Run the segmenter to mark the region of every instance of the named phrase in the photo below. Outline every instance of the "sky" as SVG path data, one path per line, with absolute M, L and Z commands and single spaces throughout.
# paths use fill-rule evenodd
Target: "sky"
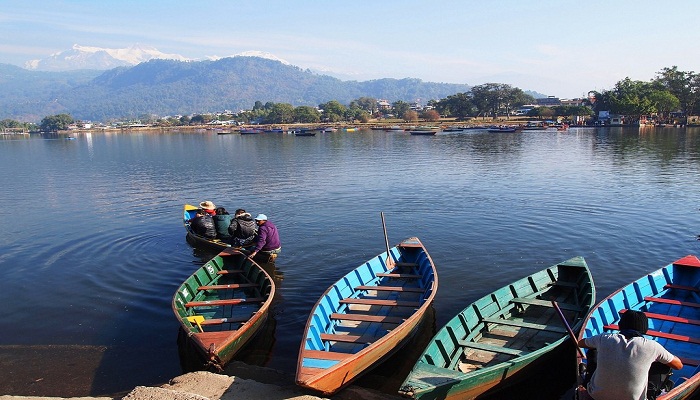
M 385 78 L 416 78 L 424 81 L 476 85 L 495 82 L 562 98 L 585 97 L 590 90 L 608 90 L 625 77 L 649 82 L 662 68 L 676 66 L 682 71 L 700 71 L 700 0 L 637 1 L 525 0 L 340 1 L 334 0 L 255 1 L 99 0 L 51 1 L 45 0 L 0 0 L 0 63 L 24 66 L 26 62 L 69 49 L 75 44 L 107 48 L 125 48 L 138 43 L 154 47 L 162 52 L 197 59 L 215 56 L 224 57 L 248 51 L 268 52 L 296 66 L 348 80 L 360 81 Z

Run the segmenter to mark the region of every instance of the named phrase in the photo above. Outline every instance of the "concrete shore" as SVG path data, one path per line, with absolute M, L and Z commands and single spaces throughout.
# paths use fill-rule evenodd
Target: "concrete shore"
M 400 399 L 400 397 L 356 386 L 350 386 L 330 398 L 318 396 L 294 384 L 293 378 L 282 372 L 266 368 L 242 365 L 241 373 L 246 379 L 236 376 L 223 375 L 202 371 L 189 373 L 175 377 L 166 384 L 155 387 L 138 386 L 124 396 L 104 397 L 70 397 L 71 400 L 218 400 L 319 400 L 323 399 L 342 400 L 365 399 L 369 400 L 392 399 Z M 67 399 L 64 397 L 45 397 L 0 395 L 0 400 L 46 400 Z

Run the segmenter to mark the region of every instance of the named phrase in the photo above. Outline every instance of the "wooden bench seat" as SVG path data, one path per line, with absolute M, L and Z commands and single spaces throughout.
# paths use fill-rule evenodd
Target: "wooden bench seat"
M 226 323 L 241 323 L 246 322 L 251 318 L 247 317 L 239 317 L 235 318 L 225 318 L 205 319 L 204 321 L 200 322 L 200 325 L 218 325 Z
M 407 292 L 411 292 L 422 293 L 426 290 L 422 288 L 407 287 L 395 286 L 375 286 L 369 285 L 367 286 L 363 285 L 355 288 L 355 290 L 367 290 L 386 291 Z
M 337 352 L 324 351 L 314 350 L 304 350 L 303 353 L 305 358 L 310 358 L 328 360 L 343 360 L 354 355 L 354 354 L 343 353 Z
M 411 274 L 391 273 L 377 273 L 377 276 L 380 277 L 396 278 L 405 279 L 419 279 L 423 276 L 421 275 Z
M 653 302 L 665 304 L 685 306 L 689 307 L 700 308 L 700 303 L 688 302 L 681 301 L 672 299 L 660 298 L 653 297 L 647 296 L 649 297 L 644 297 L 644 300 L 648 302 Z
M 690 343 L 696 344 L 700 344 L 700 339 L 687 336 L 683 335 L 674 334 L 651 330 L 648 330 L 645 335 L 673 340 Z M 610 330 L 619 330 L 619 325 L 605 325 L 604 328 Z
M 261 298 L 235 299 L 223 299 L 219 300 L 197 301 L 192 301 L 185 304 L 186 308 L 198 307 L 213 306 L 219 306 L 234 305 L 265 302 L 266 298 L 260 297 Z
M 233 284 L 215 285 L 201 286 L 197 289 L 201 291 L 204 290 L 216 290 L 235 289 L 242 288 L 257 287 L 257 284 L 253 283 L 242 283 L 240 284 Z
M 672 284 L 666 284 L 665 286 L 664 284 L 664 289 L 675 289 L 689 291 L 697 293 L 700 293 L 700 289 L 696 288 L 696 287 L 680 285 Z
M 482 320 L 487 323 L 497 324 L 509 326 L 520 327 L 537 330 L 554 332 L 563 334 L 568 332 L 565 328 L 556 326 L 551 326 L 542 324 L 530 323 L 526 322 L 495 318 L 483 318 Z
M 346 299 L 343 299 L 339 301 L 342 304 L 374 305 L 385 306 L 407 307 L 411 307 L 415 308 L 420 307 L 420 302 L 392 300 L 376 299 L 367 299 L 350 298 Z
M 216 273 L 220 275 L 233 274 L 241 274 L 245 271 L 241 270 L 228 270 L 224 269 L 226 270 L 221 270 Z
M 514 356 L 518 356 L 529 353 L 528 352 L 489 344 L 473 342 L 464 340 L 459 340 L 458 344 L 463 347 L 486 351 L 496 353 L 506 354 Z
M 364 335 L 337 334 L 321 334 L 320 336 L 321 340 L 328 341 L 340 342 L 349 343 L 362 343 L 367 344 L 372 343 L 380 338 L 372 336 Z
M 680 323 L 684 323 L 694 325 L 700 325 L 700 320 L 684 318 L 685 317 L 671 316 L 665 314 L 661 314 L 648 312 L 643 312 L 648 318 L 653 319 L 675 322 Z M 620 310 L 621 314 L 627 311 L 627 309 Z
M 333 313 L 330 317 L 331 319 L 336 320 L 354 321 L 363 322 L 388 323 L 397 324 L 401 324 L 405 319 L 400 317 L 384 316 L 375 315 L 359 314 L 352 314 Z
M 523 304 L 539 306 L 545 307 L 549 307 L 553 308 L 551 301 L 529 298 L 514 298 L 510 301 L 517 304 Z M 560 309 L 564 310 L 580 312 L 585 311 L 583 307 L 568 303 L 557 303 Z

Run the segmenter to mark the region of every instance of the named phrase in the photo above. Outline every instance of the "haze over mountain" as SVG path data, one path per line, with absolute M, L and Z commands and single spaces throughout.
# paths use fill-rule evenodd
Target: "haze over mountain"
M 315 106 L 334 99 L 344 104 L 361 97 L 372 97 L 393 102 L 399 100 L 408 102 L 419 101 L 425 104 L 432 99 L 438 100 L 453 94 L 469 91 L 470 85 L 424 82 L 419 79 L 381 79 L 366 81 L 346 81 L 293 66 L 269 53 L 248 52 L 232 57 L 223 58 L 212 56 L 210 60 L 195 61 L 176 54 L 165 54 L 152 47 L 136 45 L 126 49 L 105 49 L 75 45 L 70 51 L 58 53 L 34 63 L 31 70 L 0 63 L 0 119 L 8 118 L 36 123 L 49 114 L 68 113 L 77 119 L 96 121 L 135 118 L 145 115 L 181 115 L 250 109 L 256 101 Z M 104 67 L 115 63 L 121 65 L 115 68 Z M 56 71 L 71 67 L 69 71 Z M 545 97 L 532 92 L 537 97 Z

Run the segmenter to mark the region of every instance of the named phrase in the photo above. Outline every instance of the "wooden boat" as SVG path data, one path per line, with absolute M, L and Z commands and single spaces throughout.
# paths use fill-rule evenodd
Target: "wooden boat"
M 438 128 L 432 127 L 420 127 L 409 130 L 410 135 L 434 135 L 438 132 Z
M 513 127 L 498 127 L 494 128 L 490 128 L 489 127 L 488 132 L 493 133 L 509 133 L 516 132 L 517 130 L 517 128 Z
M 261 129 L 252 128 L 250 129 L 240 129 L 239 133 L 242 135 L 249 134 L 258 134 L 263 133 L 265 132 Z
M 363 263 L 329 287 L 314 306 L 308 319 L 299 352 L 295 383 L 330 396 L 398 350 L 413 334 L 432 303 L 438 287 L 438 279 L 434 264 L 423 245 L 418 238 L 412 237 L 383 253 Z M 389 253 L 391 261 L 386 262 Z
M 198 350 L 204 368 L 221 371 L 224 367 L 264 323 L 275 293 L 275 285 L 273 279 L 263 268 L 236 249 L 226 249 L 198 269 L 180 285 L 172 300 L 172 308 L 183 330 L 187 334 L 188 342 Z
M 301 128 L 294 132 L 295 135 L 298 136 L 315 136 L 317 131 L 317 130 L 305 128 Z
M 418 399 L 472 399 L 486 392 L 492 393 L 519 381 L 528 371 L 527 367 L 570 339 L 567 330 L 551 301 L 555 300 L 574 330 L 580 328 L 584 317 L 594 304 L 595 292 L 591 275 L 585 260 L 581 257 L 576 257 L 545 269 L 516 281 L 489 294 L 469 305 L 446 324 L 429 343 L 400 388 L 399 395 Z
M 195 217 L 196 212 L 199 207 L 188 204 L 184 204 L 183 223 L 187 232 L 186 240 L 195 247 L 202 248 L 206 248 L 218 251 L 231 247 L 232 246 L 218 239 L 210 239 L 195 233 L 190 227 L 189 220 Z
M 585 320 L 578 339 L 590 337 L 604 332 L 617 331 L 620 314 L 628 310 L 644 311 L 649 319 L 649 330 L 644 337 L 657 341 L 673 354 L 679 357 L 685 366 L 680 370 L 674 371 L 671 380 L 675 383 L 671 390 L 659 396 L 659 400 L 683 399 L 690 398 L 692 393 L 700 386 L 700 305 L 700 259 L 693 255 L 688 255 L 660 269 L 645 275 L 615 292 L 597 304 Z M 578 365 L 586 362 L 578 355 Z M 579 393 L 586 390 L 579 386 Z

